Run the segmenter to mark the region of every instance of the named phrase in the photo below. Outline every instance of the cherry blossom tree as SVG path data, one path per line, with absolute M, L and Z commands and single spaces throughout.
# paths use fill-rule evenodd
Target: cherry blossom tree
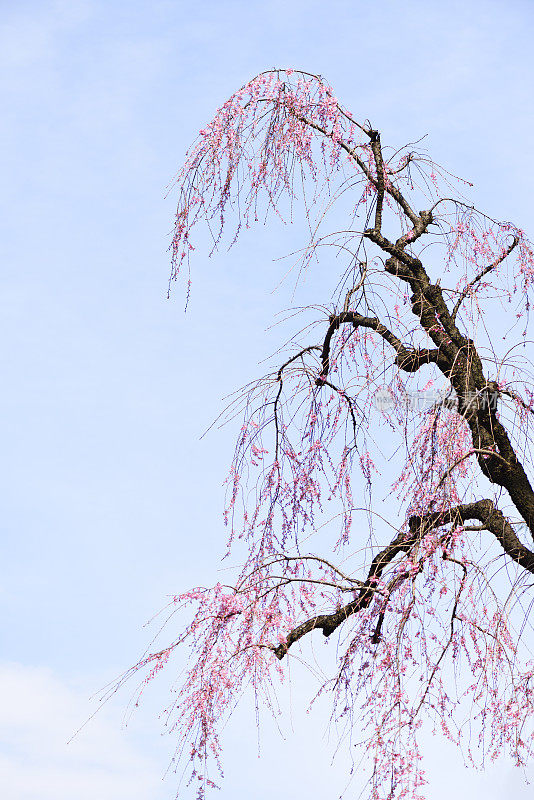
M 294 655 L 306 658 L 308 641 L 323 637 L 338 644 L 326 654 L 335 667 L 318 692 L 331 694 L 332 714 L 361 743 L 369 761 L 369 798 L 421 798 L 425 781 L 418 741 L 424 720 L 462 748 L 466 760 L 476 765 L 506 752 L 523 765 L 533 752 L 534 663 L 528 653 L 528 612 L 534 565 L 534 504 L 530 442 L 534 398 L 526 337 L 534 269 L 534 252 L 522 229 L 479 212 L 464 195 L 470 186 L 432 161 L 419 143 L 397 148 L 386 145 L 376 127 L 348 112 L 321 76 L 289 70 L 259 74 L 234 94 L 201 132 L 176 179 L 179 196 L 172 250 L 172 281 L 191 268 L 199 230 L 210 231 L 213 253 L 223 243 L 234 245 L 241 231 L 273 214 L 288 223 L 302 213 L 310 234 L 298 254 L 297 272 L 326 267 L 333 278 L 329 304 L 300 310 L 306 323 L 276 355 L 273 370 L 238 393 L 224 415 L 243 418 L 228 478 L 228 546 L 243 564 L 228 584 L 185 591 L 170 603 L 167 634 L 185 607 L 184 626 L 132 668 L 146 685 L 174 653 L 188 648 L 191 659 L 183 683 L 168 709 L 169 724 L 198 796 L 202 799 L 220 771 L 220 726 L 246 687 L 252 687 L 259 705 L 268 701 Z

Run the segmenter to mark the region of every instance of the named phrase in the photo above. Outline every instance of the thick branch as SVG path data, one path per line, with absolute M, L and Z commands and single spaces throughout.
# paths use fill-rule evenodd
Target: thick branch
M 277 658 L 281 660 L 293 644 L 313 630 L 318 628 L 322 630 L 324 636 L 330 636 L 346 619 L 368 607 L 376 591 L 376 585 L 387 565 L 401 552 L 408 553 L 421 538 L 432 530 L 449 525 L 461 525 L 468 520 L 473 519 L 479 520 L 484 528 L 493 533 L 507 555 L 526 570 L 534 574 L 534 553 L 520 541 L 511 524 L 490 499 L 484 499 L 471 503 L 458 505 L 446 511 L 432 512 L 419 516 L 413 515 L 409 521 L 409 532 L 400 534 L 393 539 L 390 544 L 376 555 L 371 564 L 366 580 L 355 599 L 334 612 L 310 618 L 290 631 L 284 643 L 272 648 Z
M 381 146 L 380 141 L 380 134 L 374 130 L 371 137 L 371 146 L 374 157 L 377 177 L 376 179 L 377 197 L 375 216 L 375 230 L 378 234 L 381 230 L 382 224 L 382 215 L 384 196 L 384 170 Z
M 292 645 L 312 630 L 318 628 L 322 629 L 324 636 L 330 636 L 348 617 L 368 607 L 376 591 L 376 584 L 388 564 L 401 552 L 408 552 L 416 540 L 413 534 L 400 533 L 389 545 L 376 555 L 371 564 L 366 580 L 357 597 L 346 605 L 332 613 L 320 615 L 310 619 L 290 631 L 285 642 L 272 649 L 278 659 L 282 659 Z
M 496 410 L 491 403 L 472 403 L 472 396 L 487 397 L 487 392 L 496 388 L 496 384 L 487 380 L 480 357 L 473 341 L 461 333 L 445 301 L 440 284 L 431 284 L 427 273 L 419 260 L 399 259 L 395 253 L 387 260 L 385 266 L 386 271 L 407 282 L 413 291 L 411 300 L 413 313 L 419 317 L 421 325 L 438 349 L 439 357 L 436 361 L 437 366 L 451 382 L 459 402 L 458 411 L 470 427 L 474 449 L 482 451 L 499 450 L 495 457 L 478 456 L 478 463 L 483 474 L 492 482 L 505 488 L 534 536 L 534 490 L 510 440 L 508 433 L 496 414 Z M 390 254 L 397 248 L 371 232 L 368 237 Z
M 525 546 L 519 539 L 512 525 L 490 499 L 484 499 L 468 504 L 464 504 L 443 512 L 433 512 L 410 519 L 410 527 L 419 525 L 424 532 L 449 524 L 461 524 L 470 519 L 475 519 L 481 522 L 486 529 L 493 533 L 507 555 L 526 570 L 534 574 L 534 553 Z
M 395 362 L 401 369 L 407 372 L 415 372 L 425 363 L 437 363 L 440 358 L 440 349 L 414 349 L 406 347 L 397 336 L 381 323 L 379 319 L 374 317 L 366 317 L 354 311 L 344 311 L 331 317 L 329 326 L 323 344 L 321 357 L 322 363 L 321 373 L 316 382 L 318 386 L 324 384 L 330 368 L 330 353 L 332 336 L 342 324 L 351 323 L 355 328 L 362 327 L 376 331 L 380 336 L 394 348 L 397 354 Z

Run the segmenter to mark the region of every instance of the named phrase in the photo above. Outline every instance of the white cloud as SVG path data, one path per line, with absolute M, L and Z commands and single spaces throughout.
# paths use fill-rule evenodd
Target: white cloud
M 162 766 L 141 752 L 140 742 L 132 741 L 133 736 L 120 727 L 120 719 L 113 719 L 113 713 L 104 709 L 67 745 L 70 738 L 88 716 L 87 691 L 73 688 L 45 669 L 4 663 L 0 668 L 0 783 L 3 800 L 111 800 L 144 800 L 173 795 L 169 785 L 162 786 Z

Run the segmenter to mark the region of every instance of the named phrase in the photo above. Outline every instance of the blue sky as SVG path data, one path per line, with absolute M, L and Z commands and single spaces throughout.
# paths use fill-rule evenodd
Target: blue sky
M 428 147 L 436 160 L 476 184 L 476 203 L 496 218 L 509 219 L 534 234 L 530 160 L 534 127 L 531 46 L 534 12 L 530 2 L 319 2 L 169 2 L 77 1 L 4 3 L 0 27 L 1 156 L 2 162 L 1 256 L 2 480 L 3 491 L 0 682 L 0 780 L 6 800 L 171 798 L 175 779 L 160 782 L 173 748 L 154 719 L 165 698 L 164 680 L 148 697 L 146 708 L 122 731 L 120 718 L 129 694 L 120 695 L 68 748 L 64 743 L 92 711 L 88 697 L 136 660 L 150 636 L 142 626 L 176 591 L 217 580 L 217 554 L 223 552 L 222 486 L 232 449 L 232 429 L 198 438 L 221 409 L 221 398 L 259 373 L 258 362 L 276 348 L 277 332 L 264 333 L 275 312 L 291 303 L 287 295 L 272 292 L 285 269 L 275 259 L 301 245 L 298 228 L 249 231 L 237 249 L 210 259 L 200 247 L 193 263 L 193 296 L 185 316 L 183 285 L 166 298 L 174 198 L 163 195 L 196 134 L 230 93 L 263 68 L 288 65 L 324 74 L 345 104 L 360 118 L 370 118 L 388 142 L 399 145 L 428 133 Z M 299 710 L 300 690 L 295 690 L 294 735 L 281 743 L 266 722 L 261 761 L 257 762 L 252 710 L 244 710 L 227 730 L 227 780 L 219 798 L 248 798 L 253 780 L 257 797 L 271 796 L 273 769 L 281 776 L 281 796 L 337 797 L 343 784 L 340 766 L 331 767 L 320 713 L 314 731 Z M 492 799 L 529 791 L 505 763 L 486 777 L 468 776 L 453 752 L 444 768 L 442 744 L 429 743 L 433 799 L 454 791 Z M 324 304 L 327 279 L 316 275 L 303 289 L 305 299 Z

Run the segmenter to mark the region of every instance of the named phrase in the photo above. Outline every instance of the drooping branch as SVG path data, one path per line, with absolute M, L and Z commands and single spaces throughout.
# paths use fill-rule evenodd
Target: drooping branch
M 273 405 L 273 416 L 275 428 L 275 461 L 278 461 L 279 441 L 279 436 L 280 432 L 279 428 L 278 411 L 278 407 L 282 393 L 283 385 L 283 374 L 285 369 L 300 358 L 305 354 L 312 351 L 322 349 L 317 345 L 312 345 L 302 349 L 290 358 L 278 368 L 276 379 L 279 384 L 278 390 Z
M 475 278 L 467 284 L 461 293 L 451 313 L 451 318 L 454 320 L 462 303 L 477 283 L 486 275 L 491 271 L 497 268 L 512 252 L 519 243 L 519 238 L 517 234 L 513 236 L 513 240 L 509 246 L 505 249 L 501 255 L 490 264 L 477 274 Z

